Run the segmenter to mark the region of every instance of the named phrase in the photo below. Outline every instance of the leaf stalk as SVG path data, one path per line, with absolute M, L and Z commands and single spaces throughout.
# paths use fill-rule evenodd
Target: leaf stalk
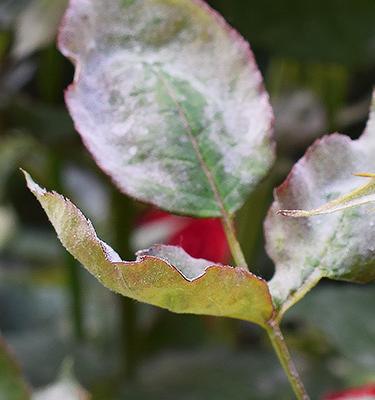
M 284 338 L 279 326 L 279 325 L 275 320 L 271 320 L 266 327 L 266 330 L 273 347 L 286 374 L 290 384 L 298 400 L 310 400 L 310 398 L 306 391 L 306 390 L 293 361 L 290 354 Z
M 232 218 L 226 214 L 222 218 L 222 222 L 223 226 L 231 253 L 236 266 L 240 267 L 244 267 L 247 269 L 249 269 L 244 255 L 241 247 L 237 239 L 235 231 L 234 223 Z

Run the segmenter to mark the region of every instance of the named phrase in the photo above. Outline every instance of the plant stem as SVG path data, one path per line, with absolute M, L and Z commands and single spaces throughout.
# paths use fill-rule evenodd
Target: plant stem
M 297 399 L 300 400 L 311 400 L 307 393 L 293 361 L 290 354 L 279 326 L 275 320 L 271 320 L 268 324 L 266 329 L 271 342 L 276 353 L 292 387 Z
M 290 354 L 279 326 L 278 315 L 275 315 L 265 326 L 265 328 L 275 351 L 284 370 L 287 376 L 291 386 L 298 400 L 311 400 L 307 393 Z M 239 266 L 248 268 L 243 252 L 236 236 L 233 220 L 227 213 L 223 213 L 222 222 L 230 249 L 235 263 Z
M 225 232 L 229 247 L 230 247 L 231 253 L 236 265 L 237 266 L 244 267 L 248 269 L 248 266 L 243 253 L 240 245 L 237 239 L 234 226 L 233 219 L 227 215 L 224 215 L 222 218 L 223 227 Z

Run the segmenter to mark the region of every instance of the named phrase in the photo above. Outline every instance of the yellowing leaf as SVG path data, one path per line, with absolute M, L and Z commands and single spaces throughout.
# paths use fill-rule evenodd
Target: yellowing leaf
M 369 173 L 360 173 L 355 176 L 370 178 L 369 182 L 350 192 L 333 200 L 318 208 L 311 210 L 279 210 L 277 213 L 285 216 L 298 218 L 301 217 L 308 217 L 336 212 L 349 208 L 367 204 L 371 202 L 375 202 L 375 174 Z
M 98 238 L 91 222 L 87 220 L 78 208 L 62 196 L 54 192 L 49 192 L 41 188 L 25 173 L 28 187 L 40 202 L 55 229 L 62 244 L 76 259 L 106 287 L 125 296 L 179 313 L 203 314 L 236 318 L 253 322 L 264 326 L 273 314 L 273 306 L 266 282 L 244 269 L 220 265 L 215 265 L 207 260 L 191 258 L 182 248 L 171 246 L 157 246 L 139 253 L 136 261 L 123 261 L 115 251 Z

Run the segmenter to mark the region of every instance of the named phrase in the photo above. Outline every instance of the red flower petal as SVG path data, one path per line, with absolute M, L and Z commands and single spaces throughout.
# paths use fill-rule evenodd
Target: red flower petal
M 195 218 L 176 216 L 160 210 L 153 209 L 142 216 L 139 221 L 138 228 L 146 229 L 148 225 L 154 229 L 158 221 L 162 223 L 167 221 L 175 226 L 176 229 L 172 229 L 168 237 L 163 240 L 164 244 L 179 246 L 192 256 L 196 258 L 203 258 L 216 263 L 220 263 L 224 264 L 228 262 L 230 254 L 224 230 L 220 219 L 212 218 L 199 219 Z
M 375 384 L 371 384 L 369 385 L 363 386 L 358 388 L 350 389 L 344 391 L 333 393 L 327 396 L 326 396 L 324 400 L 348 400 L 373 399 L 375 400 Z

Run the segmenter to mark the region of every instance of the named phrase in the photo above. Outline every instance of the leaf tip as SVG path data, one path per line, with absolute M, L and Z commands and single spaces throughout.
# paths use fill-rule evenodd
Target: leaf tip
M 26 182 L 27 186 L 32 193 L 37 196 L 46 194 L 46 190 L 40 187 L 33 179 L 29 173 L 21 168 L 20 169 L 20 170 L 24 175 Z

